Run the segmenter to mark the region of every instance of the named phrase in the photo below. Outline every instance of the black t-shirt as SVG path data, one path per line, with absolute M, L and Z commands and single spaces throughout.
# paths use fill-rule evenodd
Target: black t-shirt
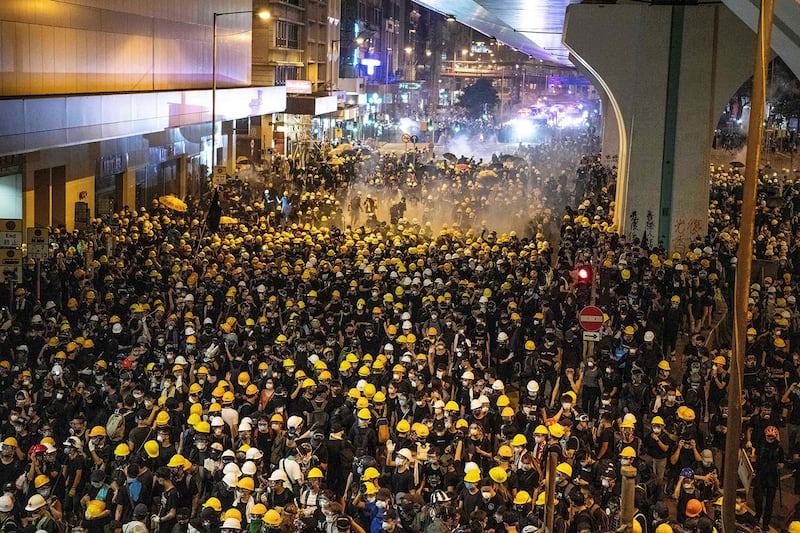
M 412 469 L 407 469 L 402 472 L 396 472 L 392 475 L 391 482 L 392 492 L 395 494 L 402 492 L 407 493 L 417 488 L 414 482 L 414 475 Z
M 174 487 L 166 491 L 163 491 L 161 496 L 159 516 L 163 517 L 168 514 L 174 509 L 176 513 L 179 506 L 179 494 L 177 489 Z M 169 520 L 162 520 L 160 523 L 160 530 L 167 531 L 171 531 L 177 522 L 177 518 L 176 516 Z

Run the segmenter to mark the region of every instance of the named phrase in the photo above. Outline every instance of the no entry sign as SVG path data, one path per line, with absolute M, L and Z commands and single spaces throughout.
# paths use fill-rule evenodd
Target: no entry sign
M 603 312 L 599 307 L 593 306 L 586 306 L 579 312 L 579 323 L 584 331 L 595 332 L 601 329 L 603 322 Z

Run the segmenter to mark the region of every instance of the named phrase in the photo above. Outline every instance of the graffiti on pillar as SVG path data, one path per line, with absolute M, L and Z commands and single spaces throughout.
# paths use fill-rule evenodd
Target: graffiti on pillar
M 650 247 L 651 237 L 655 234 L 653 233 L 654 227 L 654 219 L 652 211 L 648 209 L 646 217 L 645 231 L 643 237 L 643 245 Z
M 680 217 L 675 220 L 672 230 L 672 249 L 681 253 L 685 253 L 693 241 L 695 237 L 701 234 L 703 230 L 703 221 L 698 218 L 687 218 Z
M 638 229 L 638 224 L 639 220 L 637 211 L 632 211 L 629 216 L 630 220 L 630 234 L 634 234 Z

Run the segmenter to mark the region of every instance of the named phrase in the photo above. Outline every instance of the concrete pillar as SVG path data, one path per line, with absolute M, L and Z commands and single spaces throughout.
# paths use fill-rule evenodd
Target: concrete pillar
M 695 237 L 707 233 L 709 157 L 712 133 L 721 112 L 731 96 L 753 72 L 754 33 L 724 5 L 669 6 L 641 4 L 570 4 L 567 9 L 563 41 L 572 54 L 593 76 L 607 96 L 609 105 L 602 111 L 613 116 L 604 121 L 604 138 L 617 121 L 618 142 L 609 137 L 608 144 L 617 144 L 619 152 L 616 221 L 620 232 L 635 237 L 647 236 L 651 244 L 661 240 L 669 250 L 684 251 Z M 603 150 L 612 151 L 604 139 Z
M 601 154 L 603 162 L 609 162 L 619 156 L 620 144 L 619 126 L 609 98 L 604 92 L 600 91 L 599 94 L 601 105 L 602 125 Z

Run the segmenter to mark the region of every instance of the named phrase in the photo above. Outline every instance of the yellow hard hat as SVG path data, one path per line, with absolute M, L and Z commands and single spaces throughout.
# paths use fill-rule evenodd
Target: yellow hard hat
M 215 497 L 209 497 L 202 505 L 203 508 L 211 508 L 217 512 L 222 512 L 222 507 L 221 503 L 219 499 Z
M 144 443 L 144 449 L 146 453 L 151 459 L 156 459 L 159 455 L 159 447 L 160 449 L 159 443 L 155 440 L 149 440 Z
M 528 504 L 532 501 L 532 497 L 528 492 L 524 490 L 520 490 L 516 495 L 513 501 L 513 505 L 524 505 Z
M 475 468 L 470 470 L 465 474 L 464 478 L 464 482 L 472 483 L 476 483 L 480 481 L 481 477 L 481 473 L 479 468 Z
M 168 425 L 170 421 L 170 417 L 168 412 L 164 411 L 160 411 L 157 416 L 156 419 L 156 425 L 159 426 L 164 426 Z
M 269 509 L 265 514 L 263 519 L 266 524 L 270 526 L 279 526 L 282 521 L 280 513 L 273 509 Z
M 620 457 L 629 458 L 635 458 L 636 456 L 636 452 L 633 447 L 629 446 L 627 446 L 622 449 L 620 453 Z
M 170 459 L 166 466 L 169 467 L 182 467 L 186 465 L 186 460 L 184 456 L 180 454 L 174 454 Z
M 501 467 L 497 466 L 489 469 L 489 475 L 491 479 L 497 483 L 504 483 L 508 478 L 508 473 Z
M 523 446 L 527 445 L 527 438 L 522 434 L 516 434 L 512 439 L 510 444 L 512 445 L 510 446 Z
M 237 483 L 237 488 L 242 489 L 253 491 L 255 487 L 253 478 L 249 477 L 242 477 Z
M 130 450 L 129 446 L 125 443 L 121 443 L 116 446 L 114 451 L 114 455 L 120 457 L 126 457 L 130 454 Z
M 266 514 L 267 510 L 265 505 L 261 503 L 257 503 L 250 509 L 249 514 L 255 516 L 262 516 Z
M 378 470 L 374 467 L 368 467 L 364 472 L 361 479 L 363 481 L 368 481 L 379 478 L 380 474 Z

